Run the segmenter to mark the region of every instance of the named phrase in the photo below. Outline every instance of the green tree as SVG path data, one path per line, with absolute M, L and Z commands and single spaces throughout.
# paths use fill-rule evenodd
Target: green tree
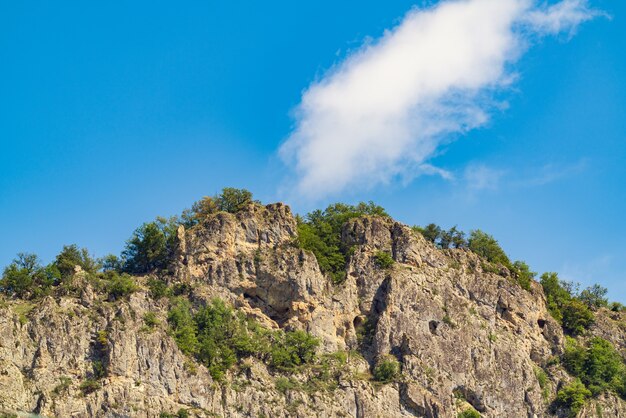
M 101 259 L 100 263 L 104 272 L 112 271 L 116 271 L 120 272 L 123 268 L 123 264 L 119 257 L 113 254 L 109 254 Z
M 615 389 L 619 388 L 625 369 L 620 355 L 610 342 L 599 337 L 595 337 L 590 340 L 585 365 L 585 382 L 592 393 L 598 394 L 607 389 Z
M 107 289 L 110 297 L 115 300 L 127 297 L 138 289 L 138 287 L 135 282 L 133 278 L 129 275 L 125 273 L 121 274 L 114 273 L 109 277 L 109 281 L 107 285 Z
M 385 209 L 371 202 L 366 203 L 362 202 L 357 205 L 350 205 L 339 203 L 328 206 L 324 211 L 316 210 L 308 214 L 305 219 L 297 216 L 298 226 L 298 245 L 302 248 L 313 252 L 322 271 L 330 276 L 333 282 L 340 283 L 345 277 L 345 265 L 347 261 L 349 250 L 342 245 L 341 236 L 343 225 L 351 219 L 367 215 L 372 216 L 388 217 Z
M 563 319 L 562 322 L 563 329 L 573 335 L 581 335 L 594 323 L 594 315 L 587 305 L 577 299 L 573 298 L 564 304 L 561 309 Z
M 586 401 L 592 394 L 590 390 L 586 388 L 578 378 L 571 383 L 563 387 L 557 394 L 557 403 L 569 409 L 569 417 L 576 417 L 584 405 Z
M 214 198 L 215 203 L 219 210 L 231 213 L 237 213 L 247 208 L 253 201 L 253 197 L 251 192 L 245 189 L 240 189 L 227 187 L 222 190 L 222 193 Z
M 174 338 L 182 352 L 186 354 L 195 354 L 198 348 L 197 327 L 191 312 L 191 306 L 188 300 L 180 298 L 177 298 L 170 309 L 168 315 L 168 321 L 173 329 Z
M 598 284 L 594 284 L 594 285 L 587 288 L 582 291 L 578 297 L 578 298 L 590 308 L 595 309 L 608 306 L 608 300 L 606 297 L 608 291 L 607 288 L 603 287 Z
M 434 223 L 430 223 L 425 227 L 414 226 L 413 229 L 418 232 L 427 240 L 433 243 L 437 243 L 442 233 L 442 229 Z
M 315 354 L 320 341 L 306 332 L 299 330 L 282 333 L 277 333 L 275 336 L 276 340 L 273 345 L 271 353 L 272 365 L 282 369 L 292 369 L 303 364 L 312 362 L 315 358 Z
M 53 286 L 58 285 L 61 279 L 59 271 L 54 264 L 49 265 L 44 268 L 40 263 L 39 259 L 35 254 L 23 253 L 19 253 L 15 259 L 4 269 L 0 283 L 0 290 L 7 295 L 25 299 L 38 297 L 48 294 Z
M 395 357 L 391 356 L 386 356 L 378 362 L 375 367 L 373 371 L 373 376 L 375 380 L 380 382 L 387 383 L 392 381 L 397 378 L 400 372 L 400 365 L 398 361 Z
M 525 262 L 521 261 L 515 261 L 510 268 L 516 280 L 520 286 L 526 290 L 530 291 L 531 287 L 531 282 L 535 277 L 537 273 L 531 271 L 529 266 Z
M 91 257 L 87 249 L 85 248 L 79 248 L 77 245 L 73 244 L 64 246 L 61 252 L 56 257 L 55 264 L 61 274 L 62 279 L 66 280 L 70 278 L 74 275 L 77 266 L 87 273 L 95 273 L 100 267 L 97 261 Z
M 171 257 L 177 241 L 177 230 L 178 224 L 175 218 L 166 219 L 159 217 L 154 221 L 149 223 L 145 223 L 135 231 L 128 241 L 122 254 L 124 261 L 124 271 L 133 274 L 144 274 L 157 270 L 166 268 Z
M 561 324 L 563 319 L 562 307 L 572 299 L 572 295 L 570 292 L 569 287 L 564 286 L 564 282 L 559 280 L 557 273 L 551 272 L 547 272 L 541 275 L 540 281 L 546 297 L 547 307 L 552 316 Z
M 512 265 L 506 253 L 502 249 L 498 243 L 491 235 L 487 234 L 480 230 L 473 230 L 470 234 L 468 245 L 469 249 L 489 262 L 502 265 L 508 268 Z

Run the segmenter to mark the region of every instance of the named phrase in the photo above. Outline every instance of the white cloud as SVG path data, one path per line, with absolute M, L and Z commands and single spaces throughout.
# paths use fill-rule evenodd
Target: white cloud
M 471 164 L 466 167 L 464 175 L 465 184 L 468 189 L 476 191 L 481 190 L 496 190 L 499 186 L 501 178 L 505 174 L 504 171 L 491 168 L 481 164 Z
M 301 102 L 297 108 L 295 128 L 280 149 L 282 158 L 293 167 L 296 173 L 294 186 L 301 196 L 319 198 L 334 194 L 349 188 L 366 188 L 391 181 L 396 178 L 409 179 L 421 174 L 450 174 L 427 163 L 443 142 L 450 141 L 451 136 L 482 126 L 489 120 L 489 112 L 498 104 L 493 95 L 511 84 L 515 77 L 512 66 L 525 50 L 531 36 L 571 31 L 579 24 L 595 15 L 582 0 L 563 0 L 553 6 L 537 6 L 533 0 L 463 0 L 459 1 L 442 1 L 432 8 L 411 10 L 398 26 L 388 31 L 378 40 L 365 44 L 304 91 Z

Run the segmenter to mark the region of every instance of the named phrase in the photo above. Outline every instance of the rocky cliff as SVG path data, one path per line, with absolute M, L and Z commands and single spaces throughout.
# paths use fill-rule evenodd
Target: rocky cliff
M 238 417 L 455 417 L 464 411 L 477 411 L 482 417 L 538 417 L 566 415 L 552 404 L 559 387 L 572 380 L 556 360 L 564 351 L 564 336 L 560 325 L 549 315 L 541 286 L 533 281 L 530 291 L 523 289 L 505 273 L 484 272 L 480 258 L 468 250 L 440 250 L 405 225 L 387 218 L 364 216 L 344 224 L 341 240 L 351 250 L 344 282 L 335 285 L 322 274 L 314 255 L 295 246 L 297 226 L 288 206 L 275 204 L 266 206 L 253 205 L 238 214 L 219 213 L 194 228 L 179 227 L 177 245 L 169 270 L 161 275 L 170 285 L 185 284 L 196 306 L 218 297 L 269 329 L 304 330 L 320 339 L 319 358 L 328 361 L 286 373 L 251 357 L 230 370 L 222 381 L 215 381 L 205 367 L 180 351 L 167 327 L 168 298 L 151 298 L 146 286 L 149 276 L 137 278 L 140 288 L 125 299 L 113 301 L 76 273 L 80 296 L 49 296 L 36 303 L 6 299 L 0 302 L 0 409 L 9 414 L 31 413 L 47 417 L 157 417 L 161 416 Z M 626 350 L 622 314 L 602 310 L 591 332 L 613 342 L 622 352 Z M 580 416 L 626 417 L 626 406 L 617 396 L 606 394 L 587 404 Z M 389 383 L 375 382 L 371 375 L 374 366 L 389 355 L 400 361 L 400 375 Z M 85 390 L 96 360 L 106 366 L 107 374 Z M 394 264 L 382 269 L 375 257 L 382 251 L 392 254 Z M 149 311 L 157 315 L 151 329 L 145 326 L 145 316 Z M 321 366 L 327 373 L 320 378 Z

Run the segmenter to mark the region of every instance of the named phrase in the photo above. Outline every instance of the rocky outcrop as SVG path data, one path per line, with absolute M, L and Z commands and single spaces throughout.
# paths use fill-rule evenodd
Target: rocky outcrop
M 351 220 L 343 227 L 342 242 L 351 251 L 344 282 L 336 286 L 321 273 L 314 255 L 295 246 L 297 226 L 288 206 L 277 204 L 265 206 L 255 205 L 235 215 L 221 212 L 189 230 L 179 227 L 177 248 L 167 280 L 188 285 L 199 303 L 218 296 L 269 328 L 304 329 L 322 340 L 320 353 L 349 352 L 348 361 L 336 369 L 334 386 L 314 389 L 304 387 L 310 376 L 304 372 L 292 376 L 293 389 L 280 388 L 276 380 L 283 377 L 253 358 L 227 375 L 225 382 L 214 382 L 205 367 L 181 353 L 167 330 L 167 300 L 153 301 L 144 286 L 127 300 L 112 302 L 100 297 L 84 279 L 80 298 L 47 298 L 34 307 L 25 302 L 5 301 L 0 309 L 0 410 L 30 412 L 51 417 L 158 417 L 162 412 L 173 413 L 184 407 L 193 416 L 254 417 L 316 416 L 321 417 L 454 417 L 469 406 L 485 417 L 539 417 L 555 415 L 549 404 L 559 386 L 570 378 L 551 360 L 563 351 L 563 333 L 547 311 L 541 287 L 533 282 L 530 291 L 522 289 L 511 278 L 483 271 L 479 257 L 465 250 L 439 250 L 403 224 L 385 218 L 365 217 Z M 392 384 L 372 383 L 370 372 L 379 359 L 391 355 L 400 360 L 402 377 Z M 624 415 L 624 404 L 618 398 L 607 396 L 586 407 L 583 416 L 593 416 L 601 408 L 604 417 Z M 595 332 L 624 349 L 624 332 L 607 310 L 607 319 L 598 321 Z M 385 270 L 377 266 L 376 254 L 381 251 L 391 254 L 396 263 Z M 144 325 L 144 314 L 155 312 L 159 322 L 153 329 Z M 546 369 L 549 382 L 540 387 L 536 372 Z M 107 375 L 90 380 L 104 364 Z

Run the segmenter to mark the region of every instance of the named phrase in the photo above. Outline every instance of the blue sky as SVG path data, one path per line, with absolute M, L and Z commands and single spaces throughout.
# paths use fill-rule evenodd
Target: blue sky
M 292 140 L 304 121 L 319 119 L 299 111 L 308 91 L 342 70 L 342 63 L 403 22 L 410 8 L 437 2 L 318 1 L 314 2 L 187 2 L 183 5 L 157 1 L 93 3 L 5 2 L 0 9 L 0 265 L 8 264 L 18 251 L 34 252 L 49 262 L 64 244 L 77 243 L 99 256 L 119 252 L 134 228 L 158 215 L 175 215 L 200 197 L 216 193 L 224 186 L 246 187 L 264 202 L 284 200 L 300 213 L 337 201 L 373 200 L 386 207 L 395 218 L 409 224 L 435 223 L 466 229 L 480 228 L 494 235 L 513 258 L 526 260 L 536 272 L 557 271 L 563 277 L 586 285 L 598 282 L 609 288 L 611 297 L 626 303 L 626 224 L 622 218 L 626 200 L 626 43 L 626 3 L 593 0 L 590 5 L 611 15 L 582 22 L 575 30 L 527 38 L 529 44 L 512 64 L 513 84 L 494 91 L 495 106 L 488 106 L 488 121 L 438 137 L 434 151 L 422 157 L 419 167 L 377 178 L 381 166 L 362 172 L 358 166 L 349 181 L 366 180 L 328 194 L 307 195 L 296 182 L 307 176 L 280 152 L 280 146 Z M 446 175 L 424 175 L 424 165 L 443 171 Z

